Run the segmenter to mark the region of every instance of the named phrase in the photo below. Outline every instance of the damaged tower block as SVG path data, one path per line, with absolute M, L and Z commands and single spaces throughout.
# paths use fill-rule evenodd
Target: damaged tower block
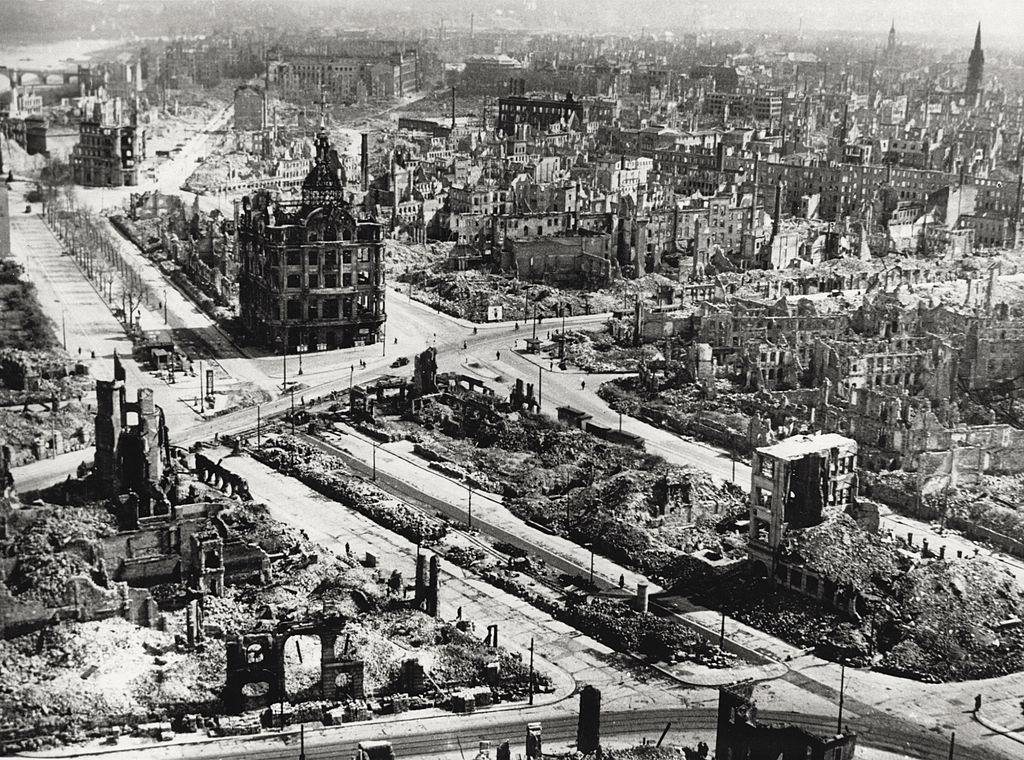
M 527 728 L 526 743 L 526 757 L 532 760 L 539 760 L 543 757 L 542 746 L 542 739 L 541 735 L 542 725 L 540 722 L 533 722 L 528 724 Z
M 114 381 L 96 380 L 97 408 L 94 431 L 96 444 L 95 476 L 107 494 L 113 495 L 131 491 L 146 497 L 156 489 L 171 458 L 169 438 L 163 412 L 154 402 L 152 389 L 144 388 L 137 390 L 137 401 L 131 402 L 126 401 L 125 372 L 116 354 L 114 360 Z
M 598 751 L 600 747 L 600 722 L 601 694 L 600 690 L 593 686 L 588 684 L 581 689 L 577 734 L 577 749 L 579 753 L 587 754 Z

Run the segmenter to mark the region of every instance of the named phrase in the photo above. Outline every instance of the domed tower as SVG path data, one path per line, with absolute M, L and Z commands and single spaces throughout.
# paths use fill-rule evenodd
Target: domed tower
M 345 174 L 336 150 L 331 147 L 325 128 L 321 130 L 316 137 L 315 144 L 316 152 L 313 167 L 303 182 L 301 190 L 302 206 L 308 210 L 319 206 L 345 206 L 344 194 Z
M 968 71 L 965 90 L 965 98 L 969 104 L 976 104 L 981 93 L 981 84 L 985 60 L 981 44 L 981 28 L 979 22 L 973 47 L 968 62 Z

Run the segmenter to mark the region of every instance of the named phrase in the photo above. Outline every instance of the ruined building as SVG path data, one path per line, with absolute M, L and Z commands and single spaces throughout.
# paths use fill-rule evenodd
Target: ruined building
M 853 760 L 856 755 L 856 735 L 846 730 L 841 734 L 817 736 L 804 729 L 790 725 L 773 725 L 759 722 L 756 703 L 752 699 L 753 685 L 741 684 L 734 687 L 720 689 L 718 711 L 715 756 L 719 760 L 778 760 Z
M 813 436 L 794 436 L 773 445 L 755 449 L 751 464 L 751 482 L 749 516 L 749 552 L 752 559 L 772 567 L 777 560 L 777 551 L 787 530 L 814 526 L 823 520 L 826 509 L 842 510 L 856 498 L 856 472 L 857 442 L 835 433 Z
M 128 402 L 123 367 L 115 354 L 113 380 L 96 380 L 97 412 L 95 418 L 95 476 L 104 492 L 110 495 L 133 492 L 147 498 L 161 481 L 164 471 L 170 460 L 170 444 L 162 410 L 154 402 L 152 389 L 138 389 L 136 402 Z
M 144 133 L 138 126 L 134 110 L 129 114 L 124 113 L 120 98 L 115 98 L 104 104 L 97 103 L 91 115 L 80 122 L 79 142 L 74 148 L 70 159 L 73 181 L 77 184 L 88 186 L 105 186 L 109 187 L 134 186 L 138 184 L 138 162 L 144 157 L 145 149 Z
M 375 343 L 381 339 L 386 314 L 381 226 L 375 219 L 362 216 L 344 198 L 344 173 L 335 150 L 331 148 L 325 130 L 317 136 L 315 164 L 302 184 L 301 199 L 295 203 L 278 201 L 266 190 L 243 198 L 238 224 L 238 252 L 240 264 L 239 300 L 242 323 L 256 342 L 287 352 L 303 345 L 309 350 L 323 350 Z

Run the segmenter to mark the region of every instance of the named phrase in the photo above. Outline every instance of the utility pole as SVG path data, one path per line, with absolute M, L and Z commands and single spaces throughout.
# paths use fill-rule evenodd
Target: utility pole
M 839 697 L 838 715 L 837 722 L 837 734 L 842 734 L 842 720 L 844 704 L 845 674 L 845 664 L 841 664 L 841 679 Z
M 467 524 L 467 529 L 472 529 L 472 499 L 473 489 L 471 484 L 467 484 L 468 492 L 468 501 Z
M 202 414 L 205 409 L 205 403 L 203 398 L 204 392 L 202 361 L 200 359 L 199 364 L 199 396 L 198 401 L 199 413 Z
M 592 541 L 587 544 L 590 550 L 590 564 L 589 583 L 592 589 L 594 586 L 594 572 L 595 554 L 594 545 Z
M 291 424 L 291 433 L 294 437 L 295 431 L 295 420 L 294 397 L 294 388 L 290 392 L 291 404 L 290 418 Z
M 542 398 L 542 389 L 543 369 L 540 365 L 538 368 L 538 412 L 542 411 L 541 410 Z
M 724 649 L 725 630 L 726 616 L 723 610 L 721 620 L 719 647 L 720 649 Z
M 955 742 L 956 735 L 955 731 L 951 733 L 948 760 L 954 760 Z
M 300 724 L 300 751 L 299 760 L 306 760 L 304 748 L 304 724 Z
M 282 393 L 286 392 L 287 388 L 287 328 L 285 329 L 282 359 Z
M 372 442 L 372 480 L 376 481 L 376 451 L 379 444 L 375 442 Z
M 261 448 L 261 405 L 257 403 L 257 448 Z
M 534 700 L 534 638 L 531 636 L 530 649 L 529 680 L 529 704 L 533 706 Z

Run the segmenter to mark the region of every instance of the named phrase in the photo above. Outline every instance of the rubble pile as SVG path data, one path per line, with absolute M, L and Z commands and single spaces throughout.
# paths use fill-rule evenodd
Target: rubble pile
M 428 546 L 444 538 L 447 529 L 443 523 L 426 518 L 419 512 L 401 503 L 387 498 L 380 490 L 357 479 L 349 472 L 341 460 L 288 437 L 282 437 L 268 442 L 254 453 L 254 457 L 266 465 L 292 475 L 314 490 L 355 510 L 413 542 Z
M 932 676 L 941 680 L 969 680 L 995 677 L 1024 669 L 1024 627 L 1020 622 L 1024 614 L 1024 595 L 1012 575 L 996 563 L 980 558 L 920 563 L 899 579 L 895 591 L 900 607 L 896 626 L 900 640 L 884 655 L 880 667 L 890 672 L 915 676 Z
M 619 651 L 639 653 L 655 661 L 690 661 L 710 667 L 727 667 L 734 663 L 734 658 L 706 642 L 688 629 L 668 619 L 659 617 L 649 612 L 641 613 L 632 611 L 622 603 L 595 601 L 590 604 L 569 606 L 567 610 L 572 625 L 592 634 L 599 640 Z
M 748 624 L 802 647 L 812 647 L 824 656 L 860 666 L 871 665 L 881 671 L 930 682 L 957 681 L 996 677 L 1024 669 L 1024 596 L 1010 572 L 985 558 L 947 559 L 916 553 L 900 540 L 862 530 L 849 516 L 835 515 L 816 526 L 788 534 L 780 548 L 780 559 L 830 581 L 851 605 L 841 611 L 744 573 L 713 581 L 703 581 L 693 600 L 716 607 Z
M 620 301 L 614 293 L 599 291 L 590 292 L 555 288 L 551 286 L 533 284 L 504 276 L 473 271 L 448 272 L 435 270 L 411 270 L 398 275 L 398 280 L 411 285 L 413 297 L 446 314 L 479 322 L 486 321 L 488 307 L 501 306 L 504 321 L 528 322 L 535 313 L 543 318 L 551 318 L 560 313 L 561 304 L 565 305 L 566 313 L 574 315 L 612 311 Z
M 716 484 L 703 473 L 669 465 L 660 457 L 600 440 L 586 432 L 548 420 L 522 415 L 505 417 L 495 435 L 458 438 L 440 432 L 436 424 L 427 429 L 405 421 L 388 422 L 390 428 L 416 437 L 419 447 L 443 452 L 470 472 L 470 478 L 482 473 L 504 496 L 504 504 L 518 517 L 581 543 L 593 543 L 599 554 L 640 569 L 654 577 L 674 580 L 674 573 L 689 573 L 683 554 L 702 548 L 732 554 L 737 553 L 716 530 L 718 517 L 743 509 L 743 494 Z M 668 498 L 665 483 L 680 478 L 685 479 L 690 503 L 663 504 Z M 678 514 L 659 515 L 668 506 Z
M 565 355 L 568 362 L 588 372 L 602 373 L 621 372 L 635 372 L 641 360 L 661 358 L 660 352 L 652 344 L 636 347 L 619 345 L 607 331 L 587 331 L 567 330 L 567 338 Z
M 9 521 L 9 537 L 2 553 L 6 570 L 4 585 L 13 596 L 23 601 L 34 600 L 53 607 L 62 604 L 68 579 L 78 575 L 89 575 L 91 565 L 76 553 L 65 551 L 65 545 L 80 540 L 90 542 L 114 533 L 114 521 L 105 510 L 85 507 L 47 506 L 14 512 Z
M 828 649 L 834 633 L 848 622 L 843 615 L 825 608 L 815 600 L 792 594 L 763 580 L 741 574 L 713 583 L 705 583 L 692 597 L 693 601 L 711 606 L 742 622 L 783 639 L 796 646 L 823 650 Z M 843 659 L 849 664 L 865 665 L 869 662 L 866 652 L 860 652 L 858 658 L 846 653 Z
M 394 239 L 386 239 L 384 246 L 384 256 L 386 271 L 391 277 L 395 278 L 413 269 L 440 268 L 449 256 L 454 244 L 443 242 L 433 242 L 428 245 L 422 244 L 406 244 Z
M 909 560 L 900 554 L 897 545 L 859 528 L 851 517 L 841 514 L 812 527 L 790 534 L 784 539 L 783 556 L 794 557 L 810 570 L 837 583 L 863 590 L 875 589 L 879 594 L 891 591 L 895 579 L 910 566 Z
M 216 699 L 216 689 L 222 684 L 223 672 L 217 673 L 217 679 L 204 684 L 181 676 L 190 674 L 189 656 L 175 651 L 173 635 L 151 629 L 138 627 L 118 618 L 86 623 L 66 623 L 11 640 L 0 640 L 0 668 L 5 675 L 0 681 L 0 710 L 6 727 L 37 727 L 55 734 L 49 741 L 68 741 L 81 731 L 112 725 L 138 724 L 153 719 L 158 710 L 186 701 L 198 705 Z

